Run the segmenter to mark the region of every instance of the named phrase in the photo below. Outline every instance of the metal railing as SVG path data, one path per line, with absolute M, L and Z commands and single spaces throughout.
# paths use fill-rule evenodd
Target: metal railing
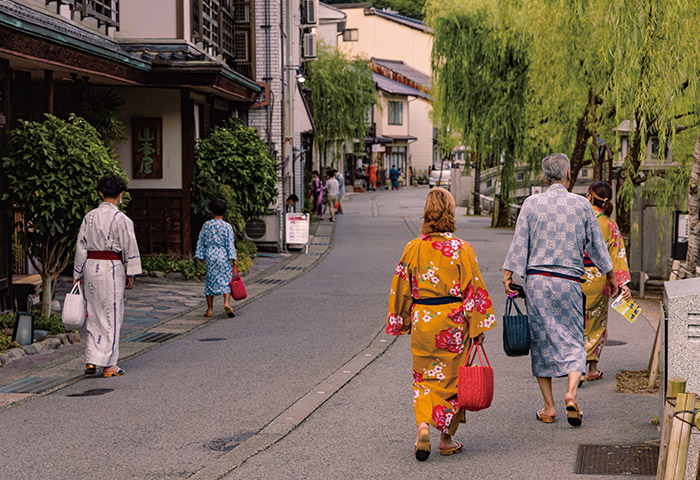
M 73 18 L 77 13 L 80 17 L 80 21 L 86 18 L 92 18 L 98 21 L 98 27 L 112 27 L 118 30 L 120 25 L 119 14 L 119 0 L 46 0 L 46 6 L 55 3 L 57 14 L 62 6 L 69 6 Z

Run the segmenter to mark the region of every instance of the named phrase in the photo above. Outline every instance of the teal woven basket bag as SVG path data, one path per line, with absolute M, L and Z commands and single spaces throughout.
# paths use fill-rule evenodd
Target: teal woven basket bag
M 509 297 L 506 301 L 506 309 L 503 318 L 503 348 L 507 356 L 522 356 L 529 354 L 531 341 L 528 317 L 527 314 L 522 314 L 514 298 Z M 513 315 L 511 311 L 514 305 L 517 314 Z

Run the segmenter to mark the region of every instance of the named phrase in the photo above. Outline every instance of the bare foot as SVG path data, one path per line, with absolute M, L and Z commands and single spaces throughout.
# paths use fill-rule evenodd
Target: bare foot
M 555 408 L 547 409 L 546 407 L 538 411 L 539 414 L 551 417 L 556 417 L 556 410 Z
M 212 317 L 213 313 L 211 309 L 210 311 L 209 309 L 205 311 L 204 316 L 207 317 Z

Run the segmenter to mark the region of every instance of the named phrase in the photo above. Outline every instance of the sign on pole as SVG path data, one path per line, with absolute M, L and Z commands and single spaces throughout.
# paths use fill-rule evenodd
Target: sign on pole
M 299 213 L 287 213 L 285 218 L 286 222 L 285 228 L 286 234 L 286 245 L 306 245 L 308 250 L 309 236 L 310 215 Z

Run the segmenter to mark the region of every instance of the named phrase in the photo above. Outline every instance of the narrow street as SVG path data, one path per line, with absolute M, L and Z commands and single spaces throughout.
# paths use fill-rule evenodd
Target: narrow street
M 580 389 L 580 406 L 585 413 L 583 429 L 572 429 L 563 418 L 564 379 L 553 381 L 559 414 L 557 423 L 546 425 L 534 420 L 542 398 L 530 371 L 529 357 L 507 358 L 502 350 L 500 327 L 486 334 L 486 349 L 495 372 L 495 399 L 490 409 L 469 415 L 455 437 L 465 445 L 464 453 L 444 458 L 437 453 L 437 433 L 433 431 L 433 455 L 423 464 L 413 458 L 415 427 L 412 405 L 410 339 L 383 335 L 387 298 L 392 275 L 405 243 L 418 234 L 427 187 L 354 194 L 345 203 L 345 214 L 338 216 L 332 250 L 314 269 L 290 283 L 237 310 L 236 318 L 222 320 L 180 339 L 120 364 L 128 373 L 119 379 L 87 378 L 55 392 L 1 412 L 2 478 L 76 479 L 228 478 L 241 479 L 579 478 L 573 473 L 579 444 L 639 445 L 659 438 L 657 428 L 650 423 L 662 401 L 656 396 L 616 394 L 615 373 L 623 369 L 645 369 L 653 340 L 651 326 L 642 318 L 633 325 L 611 312 L 609 338 L 625 343 L 606 348 L 601 366 L 606 372 L 605 378 Z M 457 208 L 458 235 L 474 246 L 499 319 L 505 304 L 500 269 L 513 232 L 489 228 L 490 218 L 464 216 L 464 208 Z M 69 396 L 99 387 L 114 390 L 99 396 Z M 270 425 L 287 423 L 269 435 Z M 314 394 L 328 401 L 314 403 Z M 336 381 L 346 371 L 347 379 Z

